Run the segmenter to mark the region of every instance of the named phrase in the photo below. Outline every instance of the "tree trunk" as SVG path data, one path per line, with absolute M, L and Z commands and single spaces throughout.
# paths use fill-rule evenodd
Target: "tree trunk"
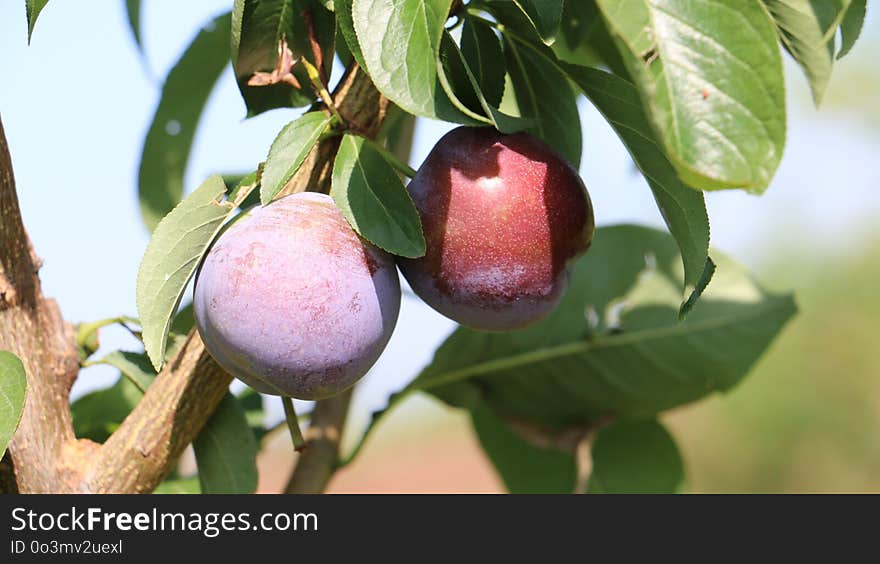
M 63 319 L 55 301 L 42 296 L 38 274 L 39 265 L 21 220 L 7 139 L 0 120 L 0 349 L 11 351 L 23 361 L 29 386 L 21 422 L 0 465 L 0 491 L 28 493 L 90 492 L 95 493 L 135 493 L 151 491 L 169 472 L 186 446 L 191 443 L 227 391 L 231 379 L 207 353 L 197 332 L 192 330 L 185 345 L 157 377 L 135 409 L 103 445 L 74 437 L 69 401 L 70 390 L 80 368 L 72 325 Z M 340 436 L 350 397 L 349 392 L 317 404 L 305 451 L 298 459 L 304 470 L 294 473 L 291 483 L 296 491 L 323 491 L 338 459 L 338 440 L 327 442 L 331 429 Z M 379 94 L 365 73 L 354 65 L 339 84 L 333 98 L 340 113 L 359 133 L 375 137 L 387 110 L 387 100 Z M 318 146 L 288 186 L 289 191 L 316 190 L 326 192 L 339 139 L 329 139 Z

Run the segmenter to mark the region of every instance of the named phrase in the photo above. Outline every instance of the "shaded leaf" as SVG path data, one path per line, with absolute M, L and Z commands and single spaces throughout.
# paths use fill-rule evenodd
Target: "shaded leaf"
M 506 114 L 488 102 L 476 77 L 470 69 L 461 52 L 448 32 L 444 32 L 441 48 L 442 65 L 440 69 L 441 84 L 452 102 L 457 107 L 463 112 L 477 119 L 493 126 L 502 133 L 511 133 L 523 130 L 534 121 L 524 119 Z
M 184 478 L 175 478 L 167 479 L 158 485 L 153 492 L 155 494 L 197 494 L 202 493 L 201 490 L 198 476 Z
M 489 104 L 497 108 L 501 102 L 504 90 L 506 67 L 500 41 L 493 30 L 487 25 L 479 20 L 473 19 L 466 19 L 462 27 L 461 46 L 461 52 L 463 57 L 474 76 L 484 97 Z
M 471 411 L 472 423 L 481 445 L 501 477 L 510 493 L 570 493 L 574 491 L 577 478 L 577 465 L 573 454 L 549 447 L 539 447 L 528 442 L 515 433 L 486 406 L 480 406 Z
M 624 421 L 612 424 L 599 432 L 592 447 L 592 468 L 586 490 L 590 493 L 676 493 L 684 482 L 684 465 L 675 441 L 662 424 L 655 420 L 634 422 Z
M 256 440 L 242 408 L 234 395 L 228 392 L 193 442 L 193 446 L 199 472 L 198 477 L 202 493 L 253 493 L 256 489 L 258 477 L 256 463 L 258 448 Z
M 413 258 L 421 257 L 425 252 L 425 242 L 418 213 L 410 197 L 396 172 L 373 144 L 363 138 L 348 134 L 343 137 L 333 168 L 331 195 L 346 219 L 357 233 L 379 247 L 393 254 Z
M 549 45 L 553 43 L 559 30 L 563 9 L 563 0 L 513 0 L 514 3 L 522 10 L 544 42 Z
M 141 157 L 138 182 L 141 213 L 145 225 L 152 231 L 158 223 L 180 200 L 183 194 L 183 179 L 196 129 L 206 102 L 216 82 L 229 60 L 228 38 L 230 30 L 230 15 L 227 13 L 216 18 L 201 30 L 169 73 L 163 86 L 160 101 L 145 140 Z
M 701 293 L 710 279 L 703 279 L 708 257 L 710 228 L 703 194 L 684 185 L 656 140 L 638 94 L 634 86 L 619 77 L 603 71 L 572 65 L 563 65 L 570 78 L 578 85 L 611 125 L 621 139 L 650 186 L 662 215 L 680 250 L 684 266 L 685 304 Z
M 335 0 L 335 8 L 337 28 L 339 32 L 342 36 L 349 51 L 360 67 L 367 68 L 363 56 L 354 27 L 352 12 L 352 4 L 353 0 Z
M 320 111 L 307 112 L 283 128 L 272 143 L 263 172 L 261 183 L 260 198 L 263 205 L 268 204 L 278 193 L 296 172 L 302 164 L 306 157 L 334 119 Z
M 156 373 L 147 355 L 143 353 L 139 353 L 128 351 L 115 351 L 108 354 L 99 360 L 89 363 L 92 364 L 105 364 L 116 367 L 141 393 L 145 392 L 155 378 Z
M 238 85 L 246 104 L 248 117 L 276 108 L 306 106 L 314 101 L 315 95 L 303 66 L 296 63 L 303 57 L 329 75 L 333 57 L 335 33 L 334 16 L 318 0 L 235 0 L 232 21 L 232 61 Z M 320 66 L 313 53 L 309 38 L 309 31 L 304 12 L 308 13 L 323 56 Z M 257 73 L 269 74 L 278 71 L 275 81 L 263 81 L 261 85 L 249 84 Z M 289 73 L 295 80 L 280 80 Z M 290 51 L 285 54 L 284 46 Z
M 192 301 L 184 307 L 180 309 L 174 317 L 169 332 L 180 335 L 186 335 L 195 325 L 194 311 Z
M 552 49 L 560 60 L 579 65 L 593 67 L 605 66 L 612 72 L 624 78 L 628 77 L 628 72 L 600 14 L 595 0 L 580 0 L 576 2 L 565 2 L 561 29 L 563 41 L 554 42 Z
M 26 14 L 28 25 L 28 43 L 30 44 L 34 27 L 35 27 L 36 22 L 39 15 L 48 2 L 48 0 L 26 0 Z
M 590 423 L 603 416 L 644 417 L 698 399 L 714 391 L 726 391 L 741 380 L 795 311 L 792 297 L 768 294 L 734 263 L 719 255 L 716 278 L 684 322 L 678 322 L 682 270 L 674 240 L 666 233 L 642 227 L 618 226 L 597 229 L 591 250 L 577 264 L 570 287 L 559 307 L 545 320 L 528 329 L 504 334 L 483 333 L 463 328 L 457 329 L 437 351 L 433 361 L 407 389 L 411 391 L 428 391 L 447 401 L 468 391 L 459 389 L 461 383 L 472 382 L 480 397 L 500 416 L 527 420 L 554 427 Z
M 867 0 L 851 0 L 840 26 L 841 38 L 841 46 L 836 57 L 839 59 L 848 54 L 853 47 L 860 36 L 866 14 L 867 6 Z
M 781 160 L 785 139 L 785 97 L 781 58 L 773 24 L 761 3 L 711 0 L 695 3 L 688 0 L 598 0 L 598 4 L 644 102 L 659 139 L 679 175 L 689 185 L 702 189 L 741 188 L 758 194 L 766 189 Z
M 211 177 L 170 212 L 156 227 L 139 268 L 136 292 L 137 307 L 142 328 L 144 346 L 156 370 L 160 370 L 164 362 L 167 340 L 172 318 L 176 312 L 184 291 L 203 256 L 224 222 L 237 206 L 238 200 L 232 202 L 222 199 L 227 190 L 221 178 L 216 175 Z M 240 198 L 247 196 L 244 192 L 236 195 Z
M 390 105 L 387 111 L 387 116 L 382 125 L 378 138 L 384 142 L 386 148 L 400 161 L 404 163 L 409 163 L 414 136 L 416 117 L 394 105 Z
M 19 358 L 9 351 L 0 351 L 0 458 L 4 455 L 13 435 L 19 424 L 24 408 L 27 389 L 27 379 L 25 369 Z
M 518 106 L 523 117 L 533 119 L 533 125 L 526 130 L 544 141 L 570 162 L 575 169 L 579 168 L 582 146 L 580 119 L 577 107 L 576 96 L 566 77 L 558 68 L 532 49 L 525 48 L 505 37 L 504 48 L 508 69 L 514 89 Z
M 71 404 L 71 410 L 75 435 L 79 438 L 85 438 L 102 444 L 119 426 L 144 395 L 128 378 L 121 377 L 110 387 L 91 392 L 79 398 Z
M 815 104 L 819 105 L 830 79 L 835 51 L 834 40 L 826 41 L 825 37 L 831 27 L 835 26 L 839 11 L 844 9 L 839 0 L 763 0 L 775 22 L 780 39 L 784 45 L 801 67 L 808 79 Z
M 390 2 L 383 0 L 352 0 L 353 24 L 363 56 L 366 69 L 377 88 L 398 106 L 413 114 L 467 124 L 478 124 L 479 120 L 455 107 L 446 94 L 440 82 L 438 71 L 438 58 L 444 27 L 452 0 L 429 0 Z
M 126 8 L 126 13 L 130 30 L 137 46 L 142 52 L 143 46 L 141 35 L 141 26 L 140 22 L 141 18 L 141 0 L 125 0 Z
M 244 411 L 249 425 L 258 444 L 267 432 L 264 424 L 265 415 L 262 395 L 248 386 L 238 396 L 238 400 L 241 407 Z

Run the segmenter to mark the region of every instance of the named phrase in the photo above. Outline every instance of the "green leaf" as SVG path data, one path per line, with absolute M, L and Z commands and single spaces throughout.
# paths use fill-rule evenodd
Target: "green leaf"
M 446 94 L 440 82 L 438 57 L 445 24 L 452 0 L 404 0 L 396 2 L 381 0 L 352 0 L 353 22 L 367 72 L 378 89 L 401 108 L 413 114 L 465 124 L 480 124 L 479 120 L 455 107 Z
M 125 0 L 126 8 L 126 12 L 129 24 L 135 43 L 140 50 L 143 50 L 143 47 L 141 35 L 141 26 L 140 22 L 141 18 L 141 0 Z
M 471 412 L 472 423 L 481 445 L 501 477 L 510 493 L 570 493 L 574 491 L 577 478 L 577 466 L 574 455 L 548 446 L 539 446 L 532 444 L 515 433 L 486 406 L 480 406 Z
M 256 440 L 242 408 L 234 395 L 227 393 L 211 417 L 193 442 L 196 460 L 199 472 L 198 476 L 202 493 L 252 493 L 256 490 L 258 477 L 256 463 L 258 448 Z
M 860 36 L 866 14 L 867 6 L 867 0 L 852 0 L 849 5 L 840 26 L 841 38 L 841 46 L 836 58 L 839 59 L 848 54 L 853 47 Z
M 236 202 L 241 210 L 245 210 L 260 203 L 260 190 L 254 190 L 261 185 L 262 165 L 260 165 L 257 171 L 250 173 L 239 180 L 229 195 L 228 198 Z M 227 183 L 227 186 L 232 184 Z
M 202 258 L 223 224 L 238 204 L 238 199 L 234 201 L 223 200 L 226 188 L 221 178 L 216 175 L 211 177 L 169 213 L 156 227 L 139 268 L 136 292 L 137 307 L 142 327 L 144 346 L 156 370 L 160 370 L 164 362 L 167 340 L 172 318 L 177 309 L 184 291 Z M 248 193 L 243 191 L 236 196 L 242 200 Z
M 754 193 L 764 192 L 774 175 L 782 156 L 785 139 L 785 97 L 782 64 L 774 26 L 762 3 L 749 1 L 737 2 L 710 0 L 695 3 L 689 0 L 598 0 L 598 4 L 640 93 L 665 151 L 684 182 L 700 189 L 741 188 Z
M 75 435 L 79 438 L 86 438 L 102 444 L 119 426 L 144 395 L 130 379 L 121 376 L 113 386 L 88 393 L 72 403 L 71 410 Z
M 555 39 L 560 27 L 561 20 L 563 9 L 563 0 L 512 0 L 522 11 L 531 23 L 546 45 L 552 44 Z M 569 0 L 569 2 L 574 1 L 583 1 L 581 0 Z
M 488 25 L 479 20 L 469 18 L 465 20 L 462 28 L 461 45 L 461 54 L 475 77 L 480 89 L 488 103 L 497 108 L 500 104 L 503 97 L 506 71 L 504 56 L 499 39 Z
M 374 145 L 362 138 L 347 133 L 342 139 L 333 169 L 331 195 L 347 220 L 357 233 L 379 247 L 393 254 L 413 258 L 423 256 L 425 252 L 425 242 L 418 213 L 410 197 L 397 174 Z
M 232 61 L 238 85 L 247 107 L 248 118 L 274 108 L 307 106 L 316 99 L 303 65 L 295 63 L 301 58 L 305 58 L 314 65 L 319 66 L 310 44 L 308 24 L 302 14 L 305 10 L 310 14 L 313 30 L 321 48 L 324 72 L 329 75 L 333 60 L 335 32 L 333 12 L 328 11 L 318 0 L 235 0 L 232 21 Z M 300 87 L 285 81 L 270 81 L 261 85 L 248 85 L 255 73 L 270 73 L 279 68 L 279 55 L 281 42 L 285 40 L 291 54 L 288 63 L 292 67 L 280 69 L 282 74 L 292 73 Z
M 30 44 L 33 30 L 39 15 L 48 2 L 48 0 L 26 0 L 26 14 L 28 25 L 28 44 Z
M 312 111 L 301 116 L 284 127 L 272 143 L 263 172 L 260 193 L 261 202 L 264 206 L 271 201 L 297 171 L 311 150 L 334 119 L 320 111 Z
M 124 376 L 130 380 L 141 393 L 144 393 L 156 376 L 155 372 L 149 358 L 146 354 L 128 351 L 115 351 L 108 354 L 99 360 L 89 363 L 90 364 L 105 364 L 118 368 Z
M 533 119 L 535 124 L 527 130 L 544 141 L 570 162 L 575 169 L 579 167 L 582 148 L 580 121 L 575 94 L 564 74 L 554 65 L 534 50 L 526 48 L 505 37 L 504 46 L 508 71 L 511 78 L 520 112 L 524 117 Z
M 228 38 L 230 30 L 230 15 L 227 13 L 216 18 L 202 29 L 169 73 L 163 87 L 160 101 L 144 143 L 139 170 L 139 195 L 142 218 L 148 229 L 153 230 L 161 219 L 178 203 L 183 193 L 183 179 L 193 140 L 204 106 L 216 82 L 229 60 Z
M 577 263 L 570 287 L 559 306 L 547 319 L 528 329 L 504 334 L 484 333 L 460 328 L 437 350 L 433 361 L 406 390 L 429 392 L 460 406 L 453 398 L 478 390 L 481 399 L 500 415 L 555 426 L 590 423 L 610 414 L 621 417 L 645 417 L 698 399 L 714 391 L 726 391 L 742 379 L 796 310 L 791 296 L 766 293 L 745 272 L 723 256 L 717 257 L 719 267 L 715 279 L 685 321 L 678 322 L 682 269 L 675 243 L 668 234 L 644 227 L 620 226 L 597 229 L 591 250 Z M 470 391 L 460 389 L 461 384 L 473 385 Z
M 337 28 L 339 32 L 342 36 L 351 54 L 359 65 L 365 69 L 366 65 L 364 61 L 363 55 L 354 27 L 352 12 L 352 4 L 353 0 L 335 0 L 335 8 Z
M 153 492 L 155 494 L 197 494 L 202 493 L 200 487 L 199 479 L 196 475 L 192 477 L 167 479 L 158 485 Z
M 836 23 L 840 11 L 844 9 L 837 0 L 763 0 L 776 24 L 780 40 L 802 68 L 809 81 L 814 101 L 817 106 L 820 104 L 831 75 L 835 49 L 833 36 L 829 42 L 825 40 L 826 34 Z
M 590 493 L 676 493 L 684 482 L 684 466 L 678 449 L 673 438 L 660 422 L 653 420 L 633 422 L 624 421 L 612 424 L 599 432 L 592 447 L 592 468 L 586 490 Z
M 0 459 L 5 453 L 8 445 L 19 424 L 25 404 L 27 385 L 27 378 L 23 364 L 15 355 L 7 351 L 0 351 Z
M 703 278 L 708 258 L 709 236 L 709 221 L 705 205 L 703 194 L 683 184 L 675 170 L 658 144 L 635 87 L 623 79 L 609 73 L 595 69 L 564 64 L 563 68 L 611 125 L 621 139 L 650 186 L 662 215 L 680 250 L 684 265 L 685 305 L 702 292 L 709 280 Z
M 628 72 L 600 14 L 595 0 L 580 0 L 576 2 L 565 2 L 563 12 L 561 32 L 564 40 L 555 42 L 552 47 L 554 52 L 559 59 L 570 63 L 592 67 L 604 66 L 620 77 L 628 77 Z
M 440 79 L 443 87 L 453 104 L 463 112 L 477 119 L 493 126 L 503 133 L 511 133 L 523 130 L 530 125 L 533 121 L 505 114 L 488 102 L 476 77 L 465 60 L 461 52 L 448 32 L 444 32 L 441 47 L 441 58 Z
M 248 386 L 238 396 L 238 401 L 245 414 L 248 424 L 252 431 L 258 444 L 268 432 L 264 425 L 265 415 L 262 395 Z
M 170 329 L 170 333 L 181 335 L 187 335 L 194 326 L 195 324 L 194 311 L 192 301 L 184 307 L 180 309 L 174 317 Z
M 383 122 L 377 139 L 382 141 L 387 149 L 401 162 L 408 163 L 410 159 L 415 129 L 416 117 L 394 105 L 390 105 L 387 111 L 386 118 Z

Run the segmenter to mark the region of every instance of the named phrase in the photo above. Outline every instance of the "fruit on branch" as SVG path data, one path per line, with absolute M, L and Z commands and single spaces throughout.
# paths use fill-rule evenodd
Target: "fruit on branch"
M 194 310 L 197 326 L 208 351 L 222 367 L 260 392 L 310 400 L 330 397 L 350 387 L 368 371 L 384 349 L 396 324 L 400 302 L 400 285 L 392 256 L 363 240 L 354 232 L 328 195 L 306 192 L 284 197 L 264 207 L 254 208 L 224 231 L 206 256 L 195 281 Z
M 407 188 L 420 214 L 428 250 L 420 259 L 399 259 L 399 267 L 415 292 L 434 309 L 464 325 L 483 330 L 503 331 L 522 328 L 546 316 L 558 303 L 568 283 L 570 264 L 589 248 L 594 230 L 593 210 L 586 188 L 575 170 L 566 161 L 536 137 L 523 133 L 504 135 L 491 128 L 458 127 L 439 140 Z

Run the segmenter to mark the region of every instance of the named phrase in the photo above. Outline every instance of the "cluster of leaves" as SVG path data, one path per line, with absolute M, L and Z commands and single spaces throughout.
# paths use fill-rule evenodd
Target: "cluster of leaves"
M 479 439 L 511 491 L 572 491 L 578 486 L 575 453 L 562 438 L 574 433 L 594 435 L 593 470 L 587 491 L 673 491 L 681 485 L 683 470 L 674 442 L 656 419 L 657 413 L 737 384 L 795 311 L 792 297 L 769 294 L 721 254 L 709 257 L 709 223 L 703 191 L 736 188 L 759 194 L 767 188 L 782 158 L 787 127 L 780 43 L 803 68 L 817 104 L 825 91 L 833 62 L 852 48 L 864 19 L 866 0 L 708 0 L 697 3 L 681 0 L 399 0 L 236 0 L 231 12 L 218 16 L 200 31 L 165 79 L 160 102 L 144 144 L 138 182 L 143 221 L 153 233 L 138 279 L 138 307 L 146 354 L 112 356 L 101 360 L 118 366 L 126 379 L 79 401 L 74 413 L 86 413 L 104 395 L 123 407 L 102 421 L 93 413 L 82 433 L 105 437 L 158 371 L 175 342 L 174 317 L 188 283 L 221 227 L 257 196 L 264 206 L 279 195 L 318 142 L 332 135 L 341 137 L 332 175 L 331 195 L 357 233 L 394 254 L 416 258 L 425 252 L 419 219 L 398 174 L 411 172 L 391 154 L 401 128 L 390 126 L 383 142 L 366 139 L 326 105 L 329 72 L 334 55 L 345 65 L 358 64 L 408 121 L 412 116 L 535 134 L 578 167 L 583 144 L 576 101 L 583 95 L 606 118 L 646 179 L 669 233 L 631 226 L 599 228 L 592 251 L 578 265 L 563 306 L 536 327 L 499 336 L 458 328 L 438 350 L 433 362 L 403 391 L 390 397 L 389 409 L 412 392 L 423 391 L 470 412 Z M 249 117 L 279 107 L 309 107 L 309 111 L 282 128 L 265 159 L 229 193 L 221 177 L 212 177 L 183 201 L 183 175 L 203 107 L 220 73 L 230 62 Z M 227 412 L 196 449 L 202 489 L 213 492 L 210 442 L 245 429 L 241 400 L 230 395 L 215 418 Z M 140 1 L 128 0 L 129 18 L 138 43 Z M 29 29 L 45 2 L 28 2 Z M 252 485 L 250 465 L 243 475 L 229 482 Z

